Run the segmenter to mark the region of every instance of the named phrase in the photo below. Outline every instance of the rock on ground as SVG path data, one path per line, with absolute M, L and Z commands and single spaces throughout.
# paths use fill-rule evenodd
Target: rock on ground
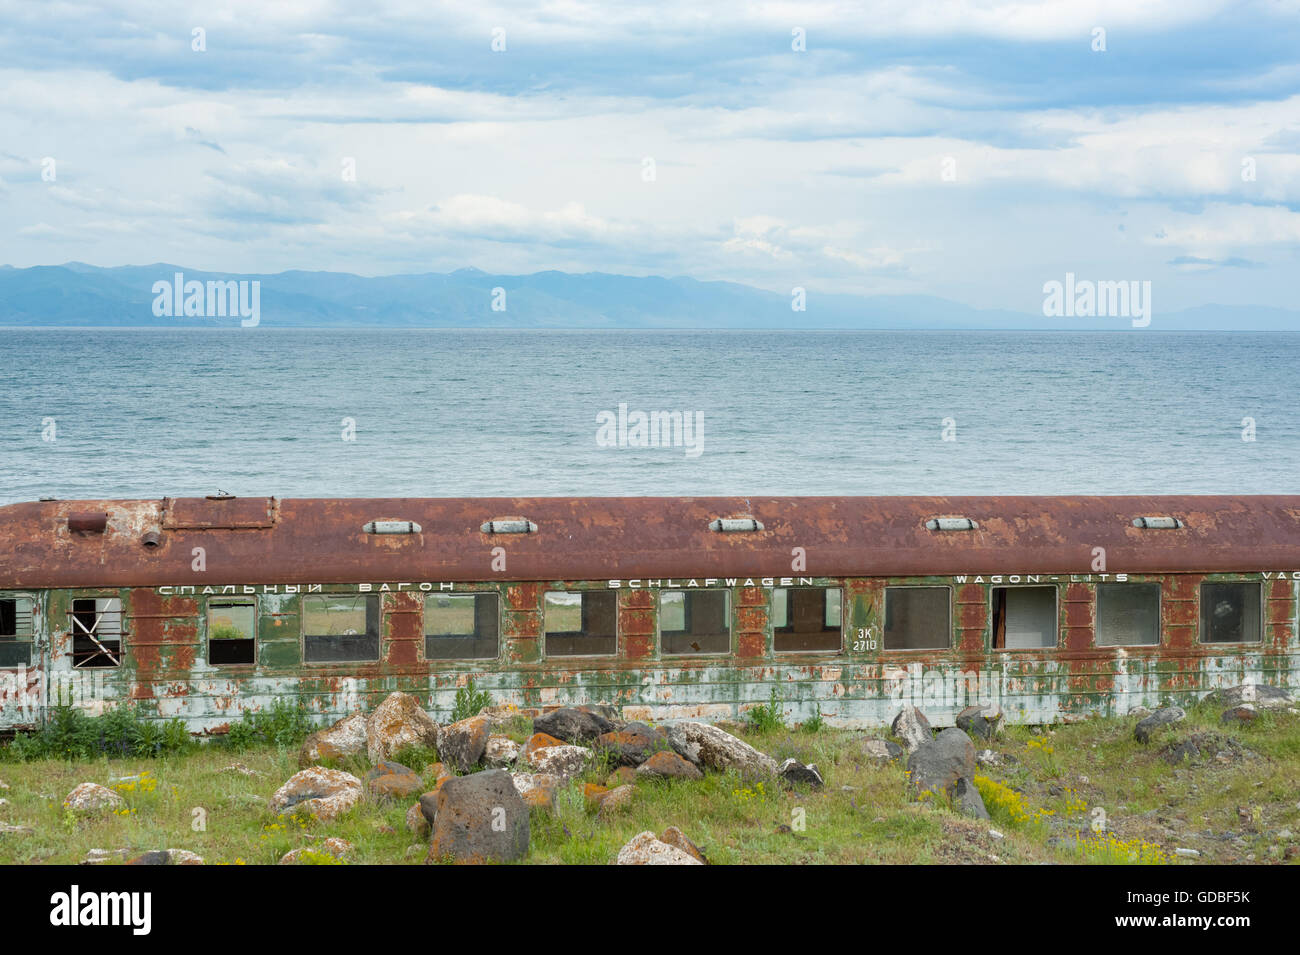
M 129 860 L 124 864 L 131 865 L 204 865 L 204 859 L 196 853 L 181 849 L 167 849 L 146 852 Z
M 515 787 L 526 804 L 531 808 L 553 809 L 557 792 L 562 781 L 560 777 L 550 774 L 513 773 L 511 777 Z
M 1244 703 L 1232 707 L 1226 710 L 1221 714 L 1220 723 L 1226 725 L 1232 724 L 1241 725 L 1247 725 L 1256 721 L 1260 715 L 1254 704 Z
M 348 841 L 335 837 L 323 839 L 320 843 L 307 847 L 300 847 L 285 854 L 277 864 L 284 865 L 304 864 L 311 861 L 313 856 L 318 857 L 327 856 L 337 860 L 342 860 L 345 855 L 353 849 L 353 845 Z
M 424 788 L 424 783 L 421 777 L 411 769 L 399 763 L 385 760 L 376 765 L 366 776 L 366 787 L 372 795 L 381 798 L 406 798 L 420 793 Z
M 425 818 L 421 802 L 417 800 L 409 808 L 406 814 L 405 821 L 406 829 L 419 838 L 424 838 L 428 836 L 430 831 L 429 819 Z
M 1159 753 L 1162 759 L 1174 765 L 1185 763 L 1198 764 L 1212 760 L 1222 764 L 1229 764 L 1239 762 L 1254 755 L 1233 738 L 1211 732 L 1193 734 L 1181 740 L 1172 741 L 1164 746 Z
M 558 738 L 543 732 L 536 732 L 524 744 L 520 750 L 517 759 L 524 765 L 531 765 L 534 755 L 541 749 L 557 746 L 570 745 Z
M 391 757 L 404 747 L 413 746 L 436 747 L 438 743 L 438 726 L 424 710 L 414 696 L 400 692 L 393 692 L 370 714 L 366 722 L 368 759 L 374 764 Z
M 426 862 L 438 862 L 447 859 L 460 863 L 503 862 L 520 859 L 527 855 L 529 847 L 529 808 L 520 796 L 510 775 L 501 770 L 487 770 L 472 775 L 451 779 L 438 790 L 436 815 L 432 825 L 432 835 Z
M 932 736 L 931 726 L 925 714 L 915 707 L 909 705 L 902 708 L 891 724 L 891 733 L 903 742 L 904 747 L 909 754 L 914 753 L 922 744 L 931 740 Z
M 598 753 L 606 753 L 614 766 L 640 766 L 656 752 L 669 749 L 669 743 L 663 731 L 638 722 L 627 723 L 623 730 L 601 734 L 592 743 L 592 749 Z
M 615 731 L 616 727 L 612 720 L 594 707 L 581 708 L 573 707 L 563 707 L 543 714 L 535 718 L 533 722 L 535 732 L 544 733 L 568 743 L 586 743 L 603 734 Z
M 778 766 L 775 760 L 741 740 L 712 725 L 690 721 L 670 725 L 665 730 L 671 746 L 679 755 L 703 769 L 722 772 L 732 768 L 746 778 L 772 778 L 778 774 Z
M 902 747 L 891 741 L 876 737 L 870 737 L 859 741 L 858 748 L 863 756 L 881 764 L 891 762 L 899 758 L 904 752 Z
M 630 807 L 635 795 L 635 787 L 631 785 L 621 785 L 601 795 L 599 799 L 598 817 L 604 819 L 621 812 Z
M 307 768 L 295 774 L 271 797 L 270 806 L 272 811 L 282 815 L 291 812 L 306 811 L 323 821 L 331 821 L 360 803 L 364 791 L 361 780 L 346 772 L 317 766 Z
M 324 760 L 362 754 L 367 751 L 367 717 L 358 713 L 339 720 L 327 728 L 313 732 L 304 742 L 299 752 L 299 765 L 304 768 L 318 764 Z
M 438 730 L 437 747 L 440 759 L 462 773 L 468 773 L 478 766 L 484 755 L 491 732 L 491 720 L 486 716 L 481 714 L 442 727 Z
M 507 736 L 501 735 L 490 735 L 486 744 L 483 756 L 483 763 L 488 768 L 496 768 L 507 769 L 513 765 L 518 757 L 521 747 Z
M 1135 739 L 1139 742 L 1145 744 L 1150 742 L 1152 735 L 1162 727 L 1172 725 L 1185 719 L 1186 714 L 1181 708 L 1174 706 L 1160 708 L 1147 717 L 1138 722 L 1135 728 Z
M 824 786 L 824 780 L 814 764 L 806 765 L 792 758 L 788 758 L 780 765 L 779 774 L 782 780 L 790 784 L 805 784 L 820 791 Z
M 998 731 L 1003 715 L 1001 709 L 995 705 L 977 705 L 964 708 L 958 715 L 955 720 L 957 727 L 966 732 L 973 737 L 987 740 L 992 738 Z
M 537 773 L 553 775 L 565 779 L 576 777 L 584 771 L 591 757 L 591 751 L 585 747 L 564 744 L 557 746 L 549 746 L 536 751 L 532 757 L 531 766 Z
M 635 836 L 620 849 L 616 860 L 618 865 L 702 865 L 701 861 L 681 849 L 659 840 L 652 831 L 645 831 Z
M 64 807 L 73 811 L 90 813 L 112 811 L 126 807 L 126 801 L 120 794 L 99 784 L 87 782 L 78 785 L 68 793 L 63 803 Z
M 669 826 L 660 837 L 661 842 L 678 849 L 705 865 L 709 864 L 707 858 L 697 845 L 692 841 L 678 828 L 674 826 Z
M 658 751 L 633 771 L 636 777 L 675 780 L 685 779 L 690 780 L 698 780 L 704 778 L 701 770 L 689 761 L 672 751 Z M 619 782 L 626 782 L 625 777 Z
M 974 782 L 976 764 L 974 746 L 969 736 L 962 730 L 951 727 L 944 730 L 934 739 L 922 745 L 913 753 L 908 762 L 909 781 L 918 795 L 927 791 L 946 798 L 960 811 L 986 819 L 988 815 Z
M 1243 684 L 1234 687 L 1215 690 L 1209 693 L 1204 700 L 1212 705 L 1229 708 L 1248 703 L 1260 709 L 1284 708 L 1295 704 L 1293 693 L 1285 689 L 1266 684 Z

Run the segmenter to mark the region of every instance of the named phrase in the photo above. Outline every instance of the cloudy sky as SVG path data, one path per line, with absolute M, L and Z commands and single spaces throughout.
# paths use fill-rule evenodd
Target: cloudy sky
M 732 3 L 665 0 L 639 6 L 566 0 L 504 5 L 397 2 L 53 3 L 0 2 L 0 263 L 124 265 L 164 261 L 218 271 L 343 270 L 364 274 L 480 268 L 491 272 L 600 271 L 734 280 L 766 288 L 939 295 L 983 307 L 1038 311 L 1049 279 L 1149 280 L 1163 310 L 1214 302 L 1300 307 L 1293 288 L 1300 279 L 1300 0 L 1196 0 Z

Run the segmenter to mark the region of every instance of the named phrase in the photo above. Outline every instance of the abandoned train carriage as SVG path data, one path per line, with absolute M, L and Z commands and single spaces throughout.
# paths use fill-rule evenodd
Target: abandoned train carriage
M 416 693 L 437 717 L 447 718 L 457 689 L 471 677 L 498 702 L 530 707 L 587 702 L 613 703 L 629 718 L 735 718 L 777 688 L 793 721 L 821 713 L 831 725 L 880 725 L 911 701 L 942 725 L 971 703 L 998 703 L 1012 721 L 1042 722 L 1197 698 L 1210 689 L 1249 682 L 1300 686 L 1300 501 L 1299 497 L 699 498 L 289 500 L 229 498 L 24 503 L 0 508 L 0 730 L 40 725 L 59 701 L 95 712 L 124 700 L 209 733 L 277 699 L 298 699 L 324 718 L 371 707 L 395 688 Z

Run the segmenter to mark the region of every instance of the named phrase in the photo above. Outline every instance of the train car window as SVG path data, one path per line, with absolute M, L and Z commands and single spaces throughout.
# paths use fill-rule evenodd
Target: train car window
M 950 589 L 946 587 L 887 587 L 885 591 L 885 622 L 882 647 L 887 650 L 948 649 L 951 645 L 951 628 Z
M 70 615 L 70 623 L 73 639 L 72 655 L 74 668 L 110 668 L 121 666 L 122 612 L 120 598 L 109 598 L 78 598 L 73 600 Z
M 31 666 L 34 602 L 29 598 L 0 598 L 0 668 L 14 668 Z
M 1057 588 L 1050 586 L 1025 586 L 1021 587 L 992 587 L 993 613 L 993 648 L 998 649 L 1030 649 L 1055 647 L 1057 643 Z
M 1261 617 L 1261 587 L 1254 583 L 1201 583 L 1201 627 L 1200 640 L 1204 643 L 1258 643 L 1262 640 Z
M 579 656 L 614 655 L 617 651 L 617 593 L 613 591 L 551 591 L 545 593 L 544 604 L 545 636 L 545 654 L 549 656 Z
M 1101 583 L 1097 590 L 1096 646 L 1154 646 L 1160 644 L 1160 585 L 1156 583 Z
M 208 643 L 208 662 L 213 665 L 229 665 L 252 664 L 256 662 L 256 607 L 252 601 L 224 602 L 210 601 L 208 607 L 207 625 Z
M 725 654 L 731 651 L 730 593 L 726 590 L 711 589 L 707 590 L 664 590 L 660 592 L 660 623 L 661 651 L 667 655 L 696 654 Z
M 425 654 L 427 660 L 490 659 L 498 657 L 499 617 L 499 600 L 496 592 L 458 595 L 426 594 L 424 610 Z
M 775 588 L 772 593 L 772 608 L 774 635 L 774 648 L 776 652 L 838 651 L 842 649 L 842 591 L 837 588 Z
M 373 662 L 379 659 L 380 633 L 380 600 L 377 594 L 324 594 L 303 596 L 302 600 L 303 658 L 306 663 L 351 662 Z

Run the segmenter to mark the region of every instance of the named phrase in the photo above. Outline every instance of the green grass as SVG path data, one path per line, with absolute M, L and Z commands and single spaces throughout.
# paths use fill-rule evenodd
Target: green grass
M 1064 863 L 1187 862 L 1173 857 L 1175 847 L 1196 848 L 1207 863 L 1281 862 L 1280 829 L 1300 833 L 1300 793 L 1296 789 L 1300 718 L 1282 711 L 1241 729 L 1219 727 L 1217 712 L 1192 711 L 1187 720 L 1145 747 L 1132 740 L 1133 719 L 1094 719 L 1050 728 L 1038 735 L 1014 726 L 986 746 L 1005 757 L 1003 766 L 980 770 L 989 805 L 1002 839 L 989 836 L 990 825 L 911 800 L 903 765 L 876 766 L 855 747 L 864 731 L 727 727 L 779 761 L 788 757 L 817 764 L 827 782 L 821 793 L 748 783 L 730 775 L 710 774 L 698 782 L 637 782 L 634 801 L 621 815 L 600 819 L 581 797 L 582 782 L 607 781 L 594 771 L 559 794 L 556 812 L 533 811 L 530 863 L 608 863 L 637 832 L 678 826 L 716 863 Z M 189 849 L 212 863 L 272 863 L 286 852 L 336 835 L 355 844 L 350 863 L 422 863 L 426 846 L 403 826 L 409 802 L 367 802 L 332 824 L 276 819 L 265 801 L 297 768 L 297 747 L 251 742 L 242 750 L 206 745 L 157 756 L 50 758 L 0 763 L 1 823 L 33 827 L 34 834 L 0 833 L 0 863 L 77 863 L 90 848 Z M 1171 766 L 1157 755 L 1166 741 L 1208 731 L 1235 739 L 1260 757 L 1232 765 Z M 120 783 L 131 813 L 80 820 L 63 812 L 62 797 L 83 780 L 106 784 L 147 771 L 145 782 Z M 259 731 L 267 738 L 290 732 L 296 718 L 288 711 Z M 436 753 L 411 750 L 399 760 L 421 774 Z M 1104 809 L 1110 833 L 1098 839 L 1090 828 L 1091 811 Z M 369 767 L 364 757 L 351 757 L 338 766 L 362 777 Z M 237 760 L 260 775 L 250 777 L 221 770 Z M 206 830 L 191 829 L 196 806 L 206 810 Z M 523 720 L 510 735 L 524 736 Z

